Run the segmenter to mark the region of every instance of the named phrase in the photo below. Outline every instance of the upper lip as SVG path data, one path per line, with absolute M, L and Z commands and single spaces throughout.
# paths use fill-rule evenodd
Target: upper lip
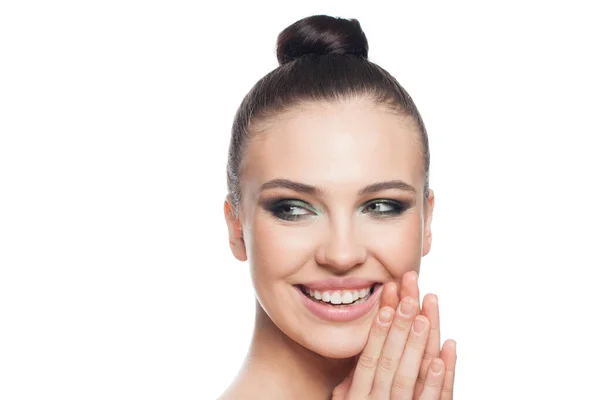
M 381 282 L 376 280 L 356 277 L 349 277 L 345 278 L 332 278 L 304 283 L 301 285 L 313 290 L 331 290 L 354 289 L 360 289 L 369 287 L 375 284 Z

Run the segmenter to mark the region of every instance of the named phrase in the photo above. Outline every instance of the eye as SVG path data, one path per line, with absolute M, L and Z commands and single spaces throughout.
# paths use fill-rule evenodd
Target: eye
M 399 215 L 407 209 L 408 205 L 404 203 L 392 200 L 381 199 L 370 202 L 364 206 L 363 211 L 371 213 L 377 216 L 395 216 Z
M 296 200 L 283 200 L 267 206 L 267 210 L 273 215 L 278 218 L 290 221 L 294 221 L 305 218 L 303 217 L 312 213 L 306 209 L 306 203 Z

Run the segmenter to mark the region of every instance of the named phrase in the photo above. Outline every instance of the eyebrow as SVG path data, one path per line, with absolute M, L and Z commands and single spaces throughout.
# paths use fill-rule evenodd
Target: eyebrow
M 262 184 L 259 189 L 259 192 L 274 188 L 284 188 L 320 197 L 324 197 L 326 190 L 321 188 L 294 181 L 287 179 L 275 179 Z M 360 196 L 385 190 L 394 189 L 398 189 L 409 192 L 416 193 L 415 187 L 401 180 L 391 180 L 387 181 L 377 182 L 366 186 L 359 190 L 358 195 Z

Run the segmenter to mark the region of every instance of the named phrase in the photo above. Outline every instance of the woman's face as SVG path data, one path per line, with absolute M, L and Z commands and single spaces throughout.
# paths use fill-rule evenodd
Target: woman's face
M 307 348 L 326 357 L 345 358 L 358 354 L 364 347 L 372 321 L 377 312 L 382 283 L 400 278 L 406 271 L 419 270 L 421 257 L 429 252 L 431 214 L 433 206 L 433 191 L 426 206 L 423 197 L 422 151 L 417 127 L 413 120 L 396 115 L 366 99 L 354 99 L 332 104 L 310 104 L 270 119 L 249 143 L 244 156 L 244 169 L 241 186 L 243 200 L 239 219 L 233 219 L 226 211 L 233 253 L 239 260 L 249 260 L 257 300 L 274 324 L 290 338 Z

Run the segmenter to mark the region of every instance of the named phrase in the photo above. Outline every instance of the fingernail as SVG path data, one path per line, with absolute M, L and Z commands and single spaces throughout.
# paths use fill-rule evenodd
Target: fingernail
M 384 325 L 388 323 L 392 320 L 392 314 L 388 309 L 384 308 L 385 309 L 380 310 L 379 315 L 379 319 L 380 323 L 384 324 Z
M 437 375 L 442 372 L 443 367 L 443 363 L 441 359 L 437 358 L 433 360 L 431 364 L 431 369 L 434 374 Z
M 417 316 L 414 321 L 413 324 L 413 329 L 414 333 L 419 334 L 423 333 L 425 330 L 426 326 L 421 316 Z
M 404 300 L 403 298 L 400 304 L 400 311 L 403 316 L 408 316 L 412 315 L 413 312 L 415 307 L 414 306 L 410 301 L 405 298 Z

